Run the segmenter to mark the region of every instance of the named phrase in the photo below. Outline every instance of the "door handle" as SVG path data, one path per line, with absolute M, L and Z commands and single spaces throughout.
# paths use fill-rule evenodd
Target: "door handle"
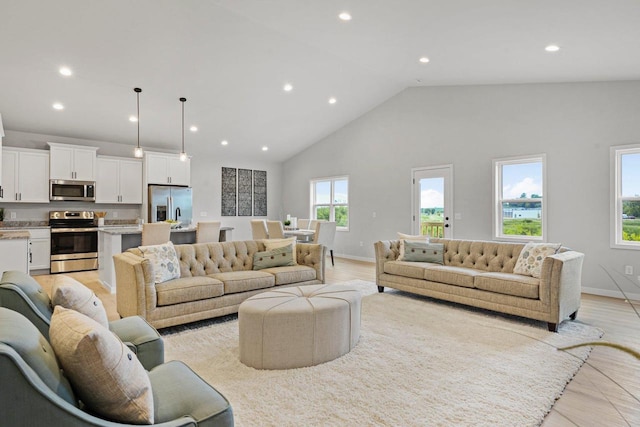
M 449 227 L 449 224 L 445 224 L 444 227 L 447 228 Z

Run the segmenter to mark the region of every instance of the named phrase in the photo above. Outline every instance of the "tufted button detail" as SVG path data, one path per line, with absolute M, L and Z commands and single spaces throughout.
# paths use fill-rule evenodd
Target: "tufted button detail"
M 127 356 L 128 360 L 132 361 L 130 360 L 132 360 L 132 356 L 131 353 L 128 353 Z

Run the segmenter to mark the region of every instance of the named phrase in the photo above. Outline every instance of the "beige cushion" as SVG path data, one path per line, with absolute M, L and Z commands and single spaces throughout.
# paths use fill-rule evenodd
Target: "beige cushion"
M 316 280 L 316 270 L 311 267 L 300 265 L 295 266 L 277 267 L 262 270 L 262 271 L 275 275 L 275 286 L 301 283 L 303 282 Z
M 474 283 L 476 288 L 496 293 L 534 299 L 539 299 L 539 284 L 540 280 L 529 276 L 525 276 L 511 273 L 490 272 L 488 273 L 483 273 L 477 276 Z
M 156 285 L 157 301 L 157 306 L 164 306 L 218 297 L 224 295 L 224 286 L 222 282 L 214 278 L 203 276 L 198 276 L 194 277 L 188 277 L 176 279 L 161 283 Z
M 396 261 L 389 261 L 384 263 L 384 272 L 388 274 L 419 279 L 425 279 L 425 268 L 433 264 L 427 263 L 414 262 Z
M 51 302 L 53 307 L 59 305 L 65 308 L 74 310 L 83 314 L 94 320 L 106 328 L 109 328 L 108 318 L 102 302 L 91 290 L 81 283 L 71 277 L 64 275 L 58 275 L 55 278 L 52 288 L 52 298 Z
M 425 269 L 425 273 L 424 278 L 430 281 L 472 288 L 474 287 L 474 277 L 482 273 L 484 271 L 461 267 L 442 266 L 435 264 L 429 264 L 429 267 Z
M 216 273 L 208 276 L 219 280 L 224 283 L 224 294 L 229 294 L 254 290 L 272 287 L 275 285 L 275 277 L 271 274 L 260 271 L 236 271 L 232 272 Z
M 51 344 L 65 372 L 78 396 L 89 410 L 113 421 L 136 424 L 154 424 L 154 406 L 150 380 L 135 354 L 112 333 L 98 323 L 80 313 L 57 306 L 51 319 L 50 332 Z
M 293 259 L 294 256 L 293 251 L 293 243 L 285 246 L 274 249 L 261 252 L 256 252 L 253 257 L 253 270 L 262 270 L 268 268 L 297 265 L 296 264 Z
M 293 263 L 297 264 L 296 254 L 297 250 L 296 249 L 296 236 L 291 238 L 279 239 L 267 239 L 263 240 L 264 245 L 266 251 L 270 251 L 274 249 L 290 245 L 291 244 L 293 245 L 292 249 L 293 253 Z
M 540 243 L 528 242 L 522 250 L 519 256 L 513 271 L 514 273 L 524 275 L 540 278 L 541 274 L 541 268 L 545 257 L 557 253 L 561 246 L 561 243 Z
M 140 246 L 139 248 L 143 257 L 149 259 L 153 267 L 155 283 L 162 283 L 180 277 L 180 267 L 178 257 L 172 242 L 168 242 L 160 245 Z

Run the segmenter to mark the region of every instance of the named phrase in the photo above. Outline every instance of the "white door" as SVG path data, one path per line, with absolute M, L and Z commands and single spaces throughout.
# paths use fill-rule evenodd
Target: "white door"
M 448 165 L 420 168 L 416 168 L 412 170 L 413 201 L 412 206 L 412 228 L 414 234 L 427 235 L 431 237 L 453 238 L 453 230 L 452 212 L 453 206 L 453 165 Z

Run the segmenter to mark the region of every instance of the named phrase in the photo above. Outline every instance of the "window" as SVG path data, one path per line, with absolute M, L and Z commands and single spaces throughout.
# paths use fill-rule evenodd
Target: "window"
M 622 147 L 611 147 L 612 192 L 611 223 L 612 228 L 611 239 L 611 246 L 630 249 L 640 249 L 640 144 Z
M 545 192 L 545 154 L 541 155 L 494 160 L 494 237 L 499 239 L 536 240 L 544 241 L 545 235 L 545 205 L 543 197 Z
M 319 220 L 335 221 L 337 229 L 348 230 L 349 224 L 348 185 L 348 177 L 335 177 L 311 180 L 311 218 Z

